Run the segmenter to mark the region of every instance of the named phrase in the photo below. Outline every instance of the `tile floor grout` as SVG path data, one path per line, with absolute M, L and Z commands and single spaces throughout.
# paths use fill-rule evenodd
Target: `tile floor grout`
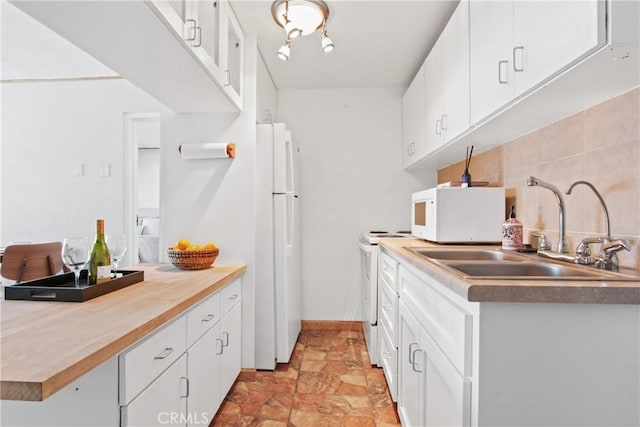
M 215 427 L 228 426 L 303 427 L 321 426 L 350 427 L 395 427 L 400 425 L 395 406 L 392 401 L 382 369 L 370 366 L 362 331 L 311 329 L 303 330 L 298 338 L 291 360 L 288 364 L 278 364 L 274 371 L 264 371 L 246 370 L 241 373 L 210 425 Z

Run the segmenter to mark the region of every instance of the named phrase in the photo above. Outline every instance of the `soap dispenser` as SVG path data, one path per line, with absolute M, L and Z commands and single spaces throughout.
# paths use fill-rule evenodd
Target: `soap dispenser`
M 502 248 L 508 250 L 516 250 L 523 247 L 523 225 L 516 219 L 515 212 L 515 208 L 512 204 L 510 211 L 509 216 L 503 224 L 502 227 Z

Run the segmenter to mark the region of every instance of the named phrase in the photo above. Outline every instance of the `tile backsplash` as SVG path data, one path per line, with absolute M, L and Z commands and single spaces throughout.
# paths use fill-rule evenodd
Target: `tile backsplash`
M 631 240 L 632 252 L 619 251 L 620 265 L 640 269 L 640 87 L 495 148 L 473 156 L 470 171 L 473 181 L 490 181 L 492 186 L 505 186 L 507 195 L 507 209 L 514 203 L 518 219 L 524 224 L 525 242 L 529 242 L 529 232 L 543 231 L 555 247 L 558 239 L 558 205 L 552 192 L 544 188 L 526 186 L 526 178 L 532 175 L 554 185 L 564 193 L 574 181 L 583 180 L 591 182 L 603 196 L 609 210 L 612 236 Z M 587 186 L 579 185 L 574 188 L 571 195 L 565 195 L 567 238 L 571 252 L 584 237 L 604 235 L 606 228 L 603 210 L 596 196 Z M 438 182 L 459 181 L 464 168 L 464 160 L 438 171 Z M 596 255 L 599 250 L 596 244 L 591 250 Z

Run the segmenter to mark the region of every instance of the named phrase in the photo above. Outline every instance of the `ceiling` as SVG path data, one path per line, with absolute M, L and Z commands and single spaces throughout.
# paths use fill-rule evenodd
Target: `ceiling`
M 327 24 L 328 34 L 337 46 L 332 53 L 323 53 L 320 48 L 321 37 L 319 32 L 292 41 L 290 59 L 284 62 L 277 58 L 276 52 L 286 39 L 284 30 L 275 23 L 271 15 L 271 0 L 229 0 L 245 34 L 257 34 L 258 48 L 278 89 L 363 88 L 407 87 L 436 40 L 457 5 L 458 0 L 325 0 L 329 8 L 329 16 Z
M 323 53 L 320 48 L 321 37 L 319 32 L 292 41 L 290 60 L 284 63 L 275 56 L 285 39 L 284 31 L 274 22 L 270 12 L 271 0 L 229 0 L 245 34 L 257 34 L 258 47 L 278 89 L 367 88 L 406 88 L 455 8 L 458 0 L 326 0 L 330 10 L 327 27 L 329 35 L 336 44 L 336 49 L 330 53 Z M 0 75 L 1 79 L 34 79 L 110 76 L 116 73 L 13 6 L 2 0 L 1 45 L 2 60 Z

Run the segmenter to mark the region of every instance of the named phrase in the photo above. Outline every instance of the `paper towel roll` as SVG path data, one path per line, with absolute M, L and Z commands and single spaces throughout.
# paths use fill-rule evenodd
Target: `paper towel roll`
M 193 144 L 181 144 L 178 149 L 183 159 L 200 159 L 223 158 L 235 158 L 235 143 L 195 143 Z

